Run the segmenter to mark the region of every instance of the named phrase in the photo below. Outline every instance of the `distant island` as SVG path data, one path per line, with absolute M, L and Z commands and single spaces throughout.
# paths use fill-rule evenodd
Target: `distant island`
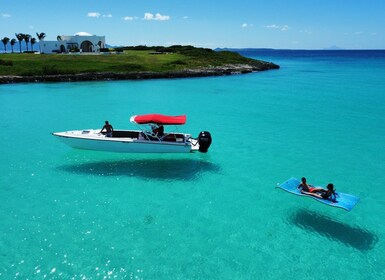
M 215 50 L 182 45 L 168 47 L 150 47 L 144 46 L 109 48 L 97 54 L 76 53 L 54 54 L 24 53 L 5 53 L 0 55 L 0 84 L 26 82 L 61 82 L 82 81 L 144 79 L 173 78 L 216 76 L 279 69 L 279 66 L 273 63 L 249 58 L 228 50 Z

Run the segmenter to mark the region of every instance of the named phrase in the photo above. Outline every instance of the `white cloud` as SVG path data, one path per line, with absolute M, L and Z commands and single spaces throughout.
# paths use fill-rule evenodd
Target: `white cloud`
M 126 21 L 131 21 L 135 19 L 135 18 L 130 16 L 126 16 L 122 19 Z
M 89 17 L 94 17 L 98 18 L 102 15 L 100 13 L 96 12 L 90 12 L 86 15 Z
M 98 12 L 89 12 L 88 14 L 87 12 L 87 17 L 99 18 L 100 17 L 107 18 L 111 18 L 113 17 L 112 14 L 101 14 Z
M 274 24 L 272 25 L 266 25 L 265 27 L 269 29 L 275 29 L 279 28 L 279 26 Z
M 145 13 L 144 16 L 144 18 L 142 19 L 147 20 L 152 20 L 154 16 L 153 14 L 149 13 Z
M 32 30 L 33 28 L 34 30 L 34 26 L 31 25 L 27 27 Z
M 280 29 L 282 31 L 286 31 L 290 29 L 288 25 L 279 25 L 274 24 L 270 25 L 266 25 L 265 28 L 272 29 Z
M 162 21 L 169 20 L 170 18 L 170 16 L 164 15 L 159 14 L 161 13 L 156 13 L 155 15 L 151 13 L 147 13 L 149 12 L 145 13 L 143 19 L 146 20 L 157 20 Z
M 364 33 L 360 31 L 358 31 L 354 33 L 356 34 L 354 35 L 360 35 Z
M 188 16 L 184 16 L 183 19 L 188 19 L 189 17 Z
M 9 14 L 1 14 L 2 17 L 7 18 L 11 17 L 11 15 Z
M 242 28 L 253 27 L 253 24 L 243 23 L 241 26 Z
M 307 34 L 309 35 L 312 35 L 314 33 L 312 31 L 306 30 L 301 30 L 298 32 Z

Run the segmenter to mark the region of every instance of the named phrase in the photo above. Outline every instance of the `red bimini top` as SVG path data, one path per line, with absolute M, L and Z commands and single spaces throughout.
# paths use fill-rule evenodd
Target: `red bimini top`
M 186 115 L 176 116 L 169 116 L 158 114 L 149 114 L 145 115 L 135 115 L 130 118 L 130 121 L 139 124 L 146 124 L 153 123 L 161 125 L 182 125 L 186 123 Z

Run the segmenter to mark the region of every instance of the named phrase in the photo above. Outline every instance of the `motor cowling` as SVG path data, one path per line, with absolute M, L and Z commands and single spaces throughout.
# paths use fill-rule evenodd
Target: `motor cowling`
M 210 132 L 206 131 L 201 131 L 198 137 L 199 149 L 200 152 L 205 153 L 207 152 L 212 142 L 212 140 Z

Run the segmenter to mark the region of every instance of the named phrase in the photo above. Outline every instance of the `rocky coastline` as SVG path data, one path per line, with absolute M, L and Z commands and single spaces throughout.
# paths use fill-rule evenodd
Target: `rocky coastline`
M 0 84 L 23 83 L 48 82 L 68 82 L 91 81 L 125 80 L 134 80 L 157 79 L 183 78 L 198 77 L 218 76 L 238 74 L 243 74 L 268 70 L 275 69 L 279 69 L 279 65 L 269 62 L 264 62 L 257 65 L 241 64 L 232 64 L 193 69 L 187 69 L 178 71 L 162 72 L 139 72 L 117 73 L 113 72 L 103 73 L 84 73 L 74 74 L 52 75 L 26 76 L 0 76 Z

